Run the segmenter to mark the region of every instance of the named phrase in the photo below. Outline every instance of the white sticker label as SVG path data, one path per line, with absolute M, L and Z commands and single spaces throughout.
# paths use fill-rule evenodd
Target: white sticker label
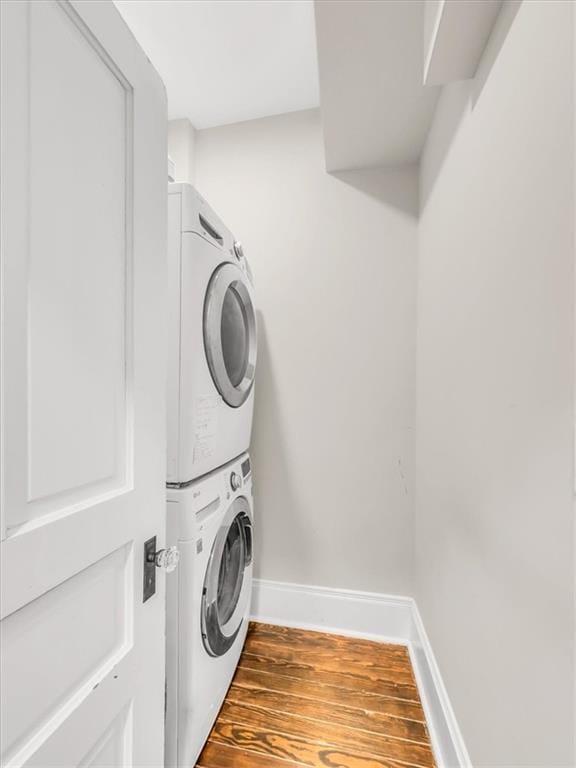
M 218 425 L 218 409 L 221 398 L 218 396 L 201 396 L 196 399 L 194 422 L 194 463 L 200 462 L 205 459 L 209 458 L 213 455 L 215 448 Z

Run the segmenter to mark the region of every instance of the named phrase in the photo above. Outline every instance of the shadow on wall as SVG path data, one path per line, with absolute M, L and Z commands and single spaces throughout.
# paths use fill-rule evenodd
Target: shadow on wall
M 251 454 L 253 462 L 255 523 L 255 578 L 262 578 L 283 580 L 283 563 L 266 561 L 266 553 L 282 551 L 286 553 L 289 569 L 294 567 L 294 561 L 298 562 L 298 572 L 305 574 L 308 570 L 306 564 L 313 553 L 309 552 L 304 528 L 299 519 L 300 505 L 297 498 L 287 453 L 281 406 L 270 351 L 265 322 L 261 312 L 257 310 L 258 344 L 258 355 L 255 388 L 255 406 L 251 445 Z M 277 547 L 272 540 L 282 537 L 284 547 Z
M 418 216 L 419 210 L 417 186 L 417 175 L 414 168 L 409 166 L 401 169 L 382 168 L 336 171 L 329 173 L 334 177 L 388 207 L 395 208 L 415 220 Z
M 426 164 L 423 170 L 420 191 L 420 212 L 423 212 L 436 184 L 462 122 L 466 114 L 475 110 L 480 104 L 483 90 L 495 65 L 523 0 L 513 0 L 504 4 L 493 29 L 474 79 L 451 83 L 444 87 L 437 105 L 436 114 L 431 131 L 433 140 L 434 154 L 426 153 Z M 502 121 L 507 118 L 503 114 Z

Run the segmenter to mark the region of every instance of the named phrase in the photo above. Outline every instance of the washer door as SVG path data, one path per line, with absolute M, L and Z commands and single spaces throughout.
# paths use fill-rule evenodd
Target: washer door
M 204 343 L 209 368 L 214 382 L 219 392 L 228 405 L 238 408 L 247 398 L 254 383 L 257 348 L 255 311 L 243 274 L 237 266 L 231 263 L 224 263 L 215 270 L 210 280 L 206 295 L 204 310 Z
M 229 508 L 214 542 L 208 563 L 203 590 L 201 613 L 203 643 L 210 656 L 222 656 L 232 646 L 246 616 L 250 594 L 250 580 L 246 578 L 246 570 L 252 561 L 252 528 L 248 500 L 243 497 L 238 497 Z

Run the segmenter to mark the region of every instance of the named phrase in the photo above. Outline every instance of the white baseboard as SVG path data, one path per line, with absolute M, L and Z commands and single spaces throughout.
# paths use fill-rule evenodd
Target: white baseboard
M 416 604 L 412 598 L 254 579 L 251 617 L 257 621 L 402 644 L 408 647 L 427 720 L 433 748 L 438 768 L 472 768 L 470 760 Z
M 254 619 L 269 623 L 371 638 L 404 644 L 408 639 L 412 618 L 411 598 L 359 592 L 271 581 L 253 580 L 252 615 Z
M 431 737 L 438 766 L 446 768 L 473 768 L 434 654 L 416 603 L 413 599 L 412 615 L 413 623 L 413 637 L 408 646 Z

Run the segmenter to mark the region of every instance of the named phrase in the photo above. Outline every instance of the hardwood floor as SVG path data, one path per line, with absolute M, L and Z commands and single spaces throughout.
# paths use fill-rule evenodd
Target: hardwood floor
M 401 768 L 405 766 L 431 768 L 435 765 L 425 720 L 408 653 L 404 647 L 252 622 L 236 675 L 205 747 L 197 763 L 198 768 L 295 768 L 305 766 L 316 768 Z

